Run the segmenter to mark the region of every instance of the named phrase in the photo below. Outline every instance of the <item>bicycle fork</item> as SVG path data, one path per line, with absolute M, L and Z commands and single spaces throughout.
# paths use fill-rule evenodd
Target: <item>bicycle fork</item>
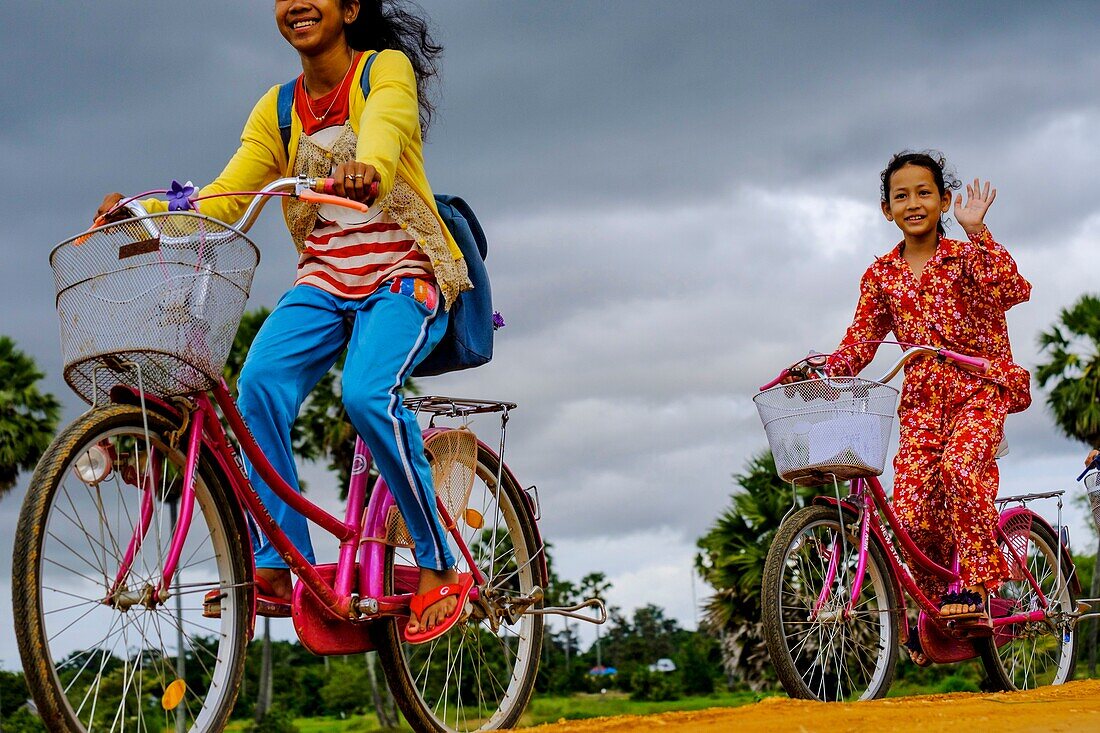
M 173 511 L 172 535 L 158 585 L 147 584 L 141 588 L 128 588 L 125 583 L 152 523 L 157 488 L 154 479 L 160 472 L 160 464 L 146 435 L 145 461 L 140 459 L 140 451 L 135 451 L 135 464 L 137 468 L 137 482 L 142 496 L 139 517 L 116 576 L 103 602 L 124 611 L 138 604 L 151 608 L 168 601 L 170 590 L 191 524 L 195 500 L 194 487 L 202 430 L 205 423 L 205 406 L 201 403 L 195 407 L 187 428 L 187 448 L 183 482 L 178 500 L 178 511 Z
M 870 512 L 865 510 L 860 512 L 860 524 L 859 551 L 855 576 L 851 584 L 849 598 L 843 608 L 835 609 L 826 608 L 834 582 L 840 582 L 840 591 L 844 590 L 844 577 L 838 581 L 838 576 L 841 572 L 840 563 L 842 558 L 848 556 L 845 538 L 845 519 L 843 505 L 838 501 L 837 505 L 839 529 L 829 549 L 829 564 L 820 594 L 811 613 L 811 619 L 824 621 L 840 622 L 849 620 L 854 610 L 856 602 L 861 593 L 864 574 L 866 570 L 866 562 L 870 530 Z

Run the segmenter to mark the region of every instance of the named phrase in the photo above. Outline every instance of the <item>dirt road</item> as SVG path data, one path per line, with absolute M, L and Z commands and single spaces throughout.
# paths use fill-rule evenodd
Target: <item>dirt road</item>
M 830 704 L 772 698 L 744 707 L 644 716 L 627 716 L 555 723 L 525 730 L 535 733 L 632 733 L 643 731 L 698 733 L 761 733 L 814 732 L 845 733 L 916 731 L 923 733 L 965 733 L 969 731 L 1036 731 L 1041 733 L 1100 731 L 1100 680 L 1086 680 L 1026 692 L 985 694 L 961 693 L 888 699 L 861 703 Z

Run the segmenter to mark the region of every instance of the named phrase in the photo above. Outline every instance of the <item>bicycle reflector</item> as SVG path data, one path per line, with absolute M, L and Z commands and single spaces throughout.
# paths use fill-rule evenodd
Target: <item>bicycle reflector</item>
M 89 448 L 78 457 L 74 464 L 73 471 L 81 481 L 90 486 L 94 486 L 103 481 L 110 473 L 112 469 L 112 461 L 109 454 L 100 445 L 94 445 Z
M 164 710 L 169 711 L 174 710 L 182 701 L 186 691 L 186 682 L 181 679 L 177 679 L 169 684 L 163 693 L 161 703 Z
M 482 514 L 473 508 L 466 508 L 464 512 L 464 518 L 467 525 L 474 529 L 481 529 L 484 524 L 484 519 Z

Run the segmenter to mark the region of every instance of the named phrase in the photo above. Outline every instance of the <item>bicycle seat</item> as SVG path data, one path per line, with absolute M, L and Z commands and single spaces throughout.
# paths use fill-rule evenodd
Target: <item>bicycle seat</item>
M 996 451 L 994 458 L 995 460 L 1000 458 L 1009 453 L 1009 446 L 1006 438 L 1002 438 L 1002 439 Z

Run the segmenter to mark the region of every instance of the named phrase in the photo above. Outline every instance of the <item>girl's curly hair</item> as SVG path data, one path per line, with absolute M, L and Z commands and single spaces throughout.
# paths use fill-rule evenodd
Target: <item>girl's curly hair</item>
M 444 48 L 433 40 L 423 9 L 414 3 L 403 0 L 362 0 L 359 13 L 355 21 L 345 26 L 345 36 L 350 47 L 358 51 L 392 49 L 399 50 L 407 56 L 414 70 L 417 82 L 417 93 L 422 131 L 427 131 L 436 108 L 429 92 L 430 83 L 438 72 L 437 60 Z M 340 0 L 343 5 L 348 0 Z

